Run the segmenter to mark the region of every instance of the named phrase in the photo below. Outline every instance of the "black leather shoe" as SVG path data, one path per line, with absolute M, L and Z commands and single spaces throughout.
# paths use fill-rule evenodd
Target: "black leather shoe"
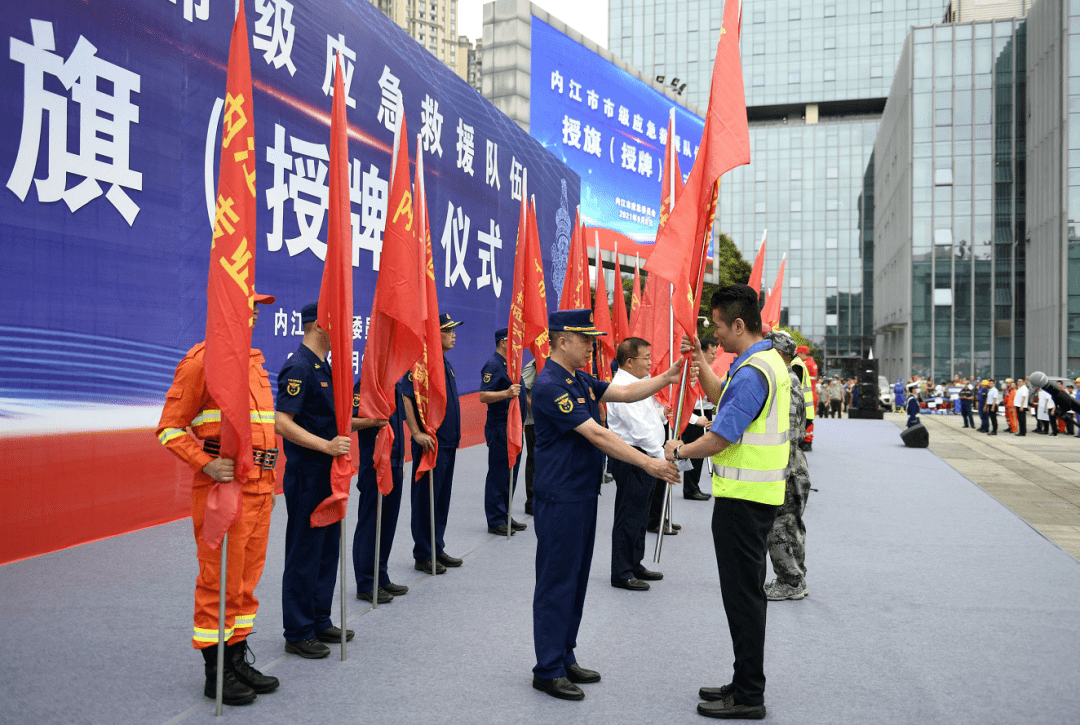
M 620 588 L 633 591 L 645 591 L 650 589 L 649 583 L 637 578 L 632 578 L 628 580 L 612 580 L 611 585 L 616 588 Z
M 444 553 L 440 553 L 436 555 L 436 562 L 446 567 L 460 567 L 464 561 L 460 558 L 454 557 Z
M 393 601 L 394 597 L 386 588 L 380 588 L 378 591 L 378 604 L 386 604 Z M 372 602 L 372 593 L 370 590 L 366 592 L 357 592 L 357 598 L 365 601 Z
M 233 645 L 226 645 L 226 654 L 227 666 L 231 667 L 233 672 L 241 683 L 251 688 L 255 693 L 264 694 L 272 692 L 278 688 L 280 683 L 276 677 L 266 676 L 253 667 L 255 659 L 253 652 L 251 656 L 252 663 L 248 663 L 246 657 L 250 651 L 245 640 Z
M 431 567 L 431 559 L 425 559 L 423 560 L 415 560 L 414 569 L 418 570 L 430 575 L 433 574 Z M 446 567 L 436 561 L 435 567 L 436 567 L 434 574 L 446 574 Z
M 515 531 L 523 531 L 528 528 L 526 524 L 519 522 L 515 520 L 511 519 L 511 528 Z
M 391 583 L 387 583 L 381 588 L 394 596 L 401 596 L 407 594 L 409 590 L 409 586 Z
M 583 668 L 576 664 L 566 667 L 567 678 L 571 683 L 582 684 L 595 683 L 601 681 L 601 675 L 595 671 Z
M 505 523 L 498 525 L 494 527 L 490 527 L 487 529 L 488 533 L 493 534 L 504 537 L 507 535 L 507 528 Z M 512 530 L 511 535 L 515 534 L 517 530 Z
M 321 642 L 328 643 L 340 643 L 342 634 L 340 628 L 332 626 L 316 634 L 316 638 Z M 345 641 L 349 642 L 353 640 L 355 633 L 352 629 L 346 629 L 345 635 Z
M 314 637 L 309 639 L 295 642 L 286 641 L 284 649 L 287 652 L 295 654 L 307 659 L 320 659 L 330 656 L 331 649 Z
M 634 574 L 636 579 L 644 581 L 658 581 L 663 579 L 664 577 L 663 573 L 642 568 Z
M 664 532 L 665 535 L 677 535 L 682 527 L 676 528 L 673 527 L 672 529 L 665 529 Z M 658 527 L 649 527 L 647 531 L 654 534 L 658 533 Z
M 765 705 L 745 705 L 734 703 L 733 696 L 729 695 L 721 700 L 699 703 L 697 707 L 697 712 L 708 717 L 723 719 L 764 719 L 767 713 Z
M 525 514 L 530 516 L 533 515 L 533 509 L 531 505 L 527 504 L 524 508 Z
M 699 689 L 699 698 L 708 701 L 717 701 L 722 700 L 732 694 L 733 688 L 733 684 L 728 684 L 717 688 L 715 687 L 703 687 Z
M 223 675 L 222 698 L 223 704 L 234 706 L 246 705 L 256 700 L 257 694 L 251 687 L 239 681 L 228 659 L 229 653 L 227 648 Z M 204 689 L 204 696 L 211 698 L 216 698 L 217 652 L 217 644 L 208 648 L 200 650 L 204 659 L 204 670 L 206 678 Z
M 534 676 L 532 683 L 534 689 L 539 690 L 559 699 L 576 701 L 584 699 L 585 695 L 581 688 L 571 682 L 568 678 L 564 677 L 551 679 L 541 679 Z
M 684 491 L 684 499 L 691 500 L 702 501 L 709 500 L 711 497 L 699 490 L 688 493 Z

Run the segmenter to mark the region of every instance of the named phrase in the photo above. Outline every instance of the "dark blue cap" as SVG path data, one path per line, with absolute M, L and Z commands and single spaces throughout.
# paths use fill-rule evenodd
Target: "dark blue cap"
M 440 316 L 440 330 L 450 330 L 463 323 L 460 321 L 453 321 L 448 313 L 442 313 Z
M 318 310 L 318 302 L 313 302 L 304 306 L 301 311 L 301 321 L 303 325 L 317 320 Z
M 496 344 L 503 340 L 508 338 L 508 328 L 501 328 L 495 331 L 494 336 Z
M 590 336 L 601 336 L 607 334 L 595 328 L 592 311 L 588 309 L 572 309 L 555 311 L 549 314 L 549 332 L 564 331 L 575 332 Z

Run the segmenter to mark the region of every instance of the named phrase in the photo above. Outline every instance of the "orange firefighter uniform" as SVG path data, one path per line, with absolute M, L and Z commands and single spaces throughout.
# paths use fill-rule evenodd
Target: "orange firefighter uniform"
M 177 366 L 172 386 L 169 390 L 157 431 L 160 442 L 195 471 L 192 495 L 192 517 L 199 567 L 195 593 L 193 646 L 198 650 L 213 646 L 218 642 L 220 550 L 211 549 L 202 541 L 202 527 L 206 498 L 215 482 L 201 469 L 217 457 L 221 426 L 221 410 L 207 392 L 203 362 L 205 347 L 204 341 L 192 348 Z M 253 626 L 258 606 L 255 590 L 264 567 L 274 495 L 274 464 L 277 454 L 275 430 L 274 397 L 261 350 L 251 349 L 249 366 L 250 415 L 255 463 L 243 485 L 242 517 L 229 529 L 225 635 L 227 644 L 231 645 L 244 640 Z
M 813 405 L 816 411 L 818 404 L 818 382 L 819 372 L 817 364 L 813 357 L 809 353 L 809 348 L 805 346 L 799 346 L 796 351 L 800 356 L 804 355 L 803 360 L 805 363 L 807 372 L 810 377 L 810 382 L 813 395 Z M 806 432 L 803 441 L 808 444 L 812 444 L 814 437 L 814 426 L 813 421 L 807 421 Z

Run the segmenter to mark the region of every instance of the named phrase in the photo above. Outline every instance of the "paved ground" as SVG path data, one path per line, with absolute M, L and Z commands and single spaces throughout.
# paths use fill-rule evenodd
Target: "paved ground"
M 1003 417 L 999 419 L 999 435 L 990 436 L 963 427 L 961 417 L 956 415 L 921 415 L 920 419 L 930 432 L 930 449 L 953 468 L 985 490 L 1037 530 L 1080 560 L 1080 438 L 1060 434 L 1056 437 L 1033 434 L 1030 429 L 1025 437 L 1009 434 Z M 901 428 L 907 423 L 905 414 L 886 414 Z M 1029 415 L 1029 427 L 1035 427 Z

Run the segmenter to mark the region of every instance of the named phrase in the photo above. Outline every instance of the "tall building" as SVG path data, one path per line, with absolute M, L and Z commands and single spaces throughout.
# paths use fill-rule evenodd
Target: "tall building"
M 384 14 L 465 80 L 468 80 L 468 50 L 473 46 L 467 41 L 461 44 L 462 36 L 457 35 L 457 0 L 371 0 Z M 463 54 L 467 57 L 459 58 Z
M 948 6 L 947 0 L 761 0 L 743 5 L 741 48 L 751 145 L 751 164 L 731 171 L 722 178 L 718 227 L 730 235 L 747 259 L 753 259 L 764 228 L 769 228 L 764 283 L 771 284 L 784 253 L 787 257 L 782 318 L 825 350 L 825 370 L 853 374 L 856 362 L 872 345 L 872 283 L 873 235 L 866 221 L 873 194 L 867 194 L 865 175 L 894 71 L 910 26 L 940 22 Z M 611 0 L 609 8 L 609 50 L 652 76 L 677 77 L 689 102 L 705 108 L 723 11 L 723 0 Z
M 942 23 L 960 23 L 1001 19 L 1026 16 L 1028 11 L 1032 6 L 1032 0 L 951 0 Z

